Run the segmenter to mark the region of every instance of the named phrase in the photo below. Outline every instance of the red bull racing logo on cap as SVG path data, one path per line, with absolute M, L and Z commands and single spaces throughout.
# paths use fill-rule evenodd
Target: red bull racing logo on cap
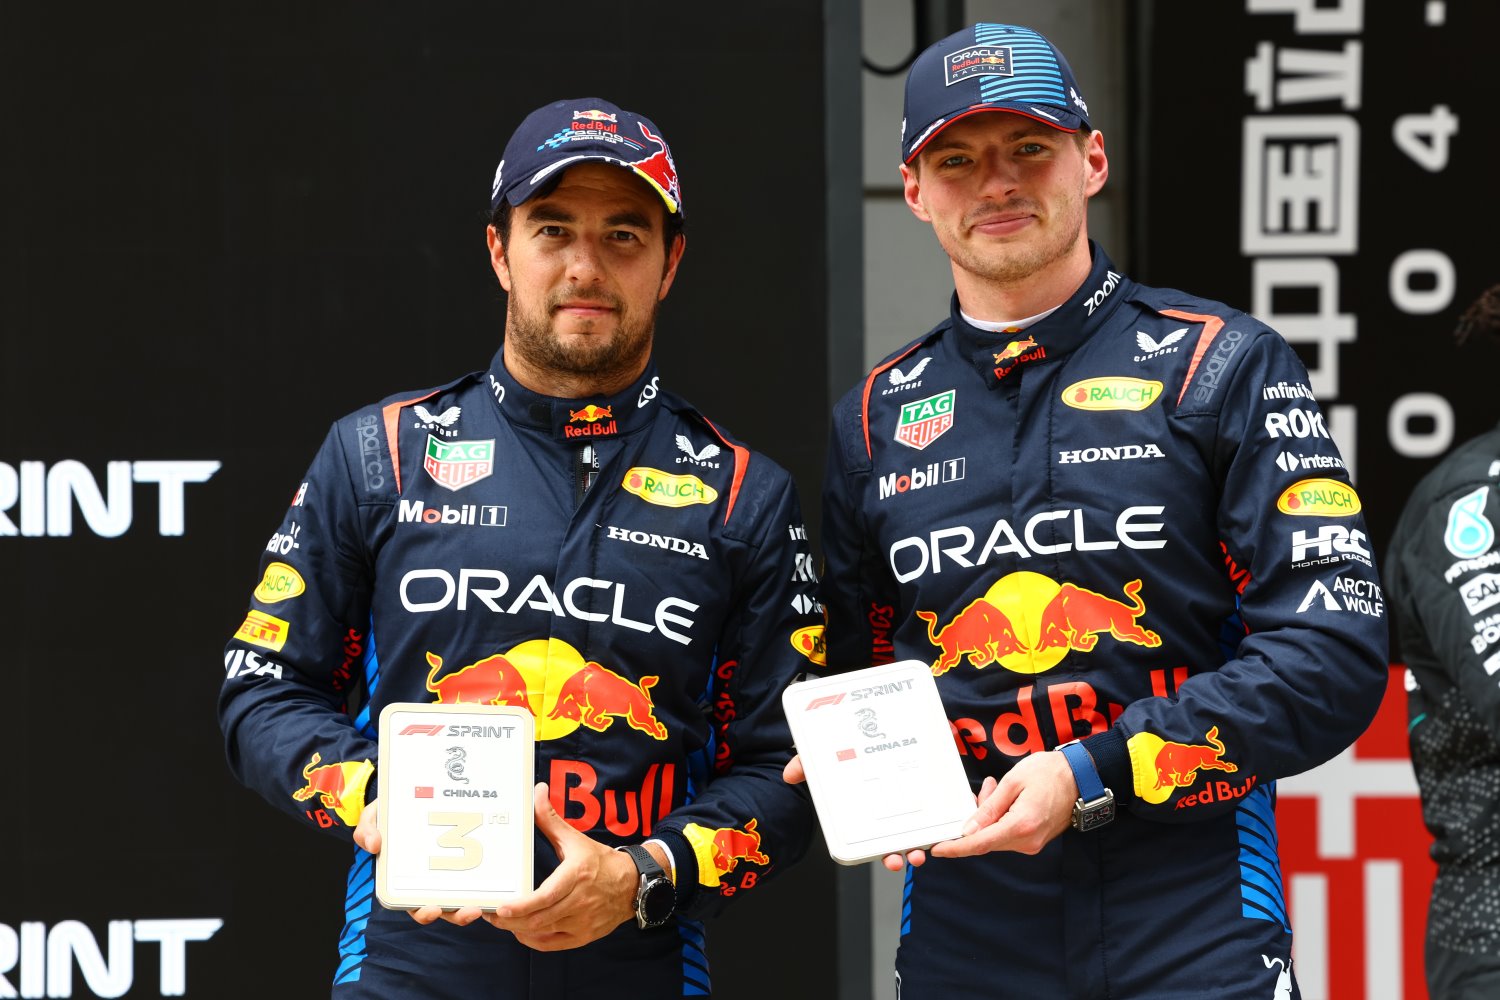
M 894 438 L 897 442 L 916 449 L 924 449 L 953 427 L 956 390 L 950 390 L 922 399 L 902 404 Z
M 928 640 L 941 651 L 932 665 L 933 676 L 941 676 L 965 658 L 978 670 L 994 663 L 1019 674 L 1038 674 L 1053 668 L 1069 651 L 1091 652 L 1104 634 L 1115 640 L 1153 648 L 1161 645 L 1161 636 L 1137 622 L 1148 610 L 1140 595 L 1143 581 L 1135 579 L 1122 586 L 1124 602 L 1070 583 L 1060 584 L 1039 573 L 1021 571 L 1007 574 L 940 628 L 937 615 L 931 611 L 916 610 L 917 617 L 927 623 Z
M 692 847 L 698 864 L 698 880 L 703 886 L 729 888 L 721 884 L 743 862 L 764 867 L 771 863 L 770 857 L 761 851 L 761 839 L 757 819 L 752 818 L 741 828 L 709 828 L 693 823 L 688 823 L 682 832 Z M 747 878 L 741 880 L 738 888 L 750 888 L 757 880 L 747 872 Z
M 678 175 L 668 147 L 662 138 L 654 134 L 642 123 L 638 123 L 638 127 L 647 140 L 659 147 L 658 151 L 642 160 L 630 162 L 628 166 L 657 190 L 667 204 L 669 211 L 675 214 L 680 210 L 681 195 Z
M 444 663 L 443 657 L 428 651 L 425 657 L 430 668 L 425 685 L 438 703 L 506 705 L 528 709 L 536 720 L 536 740 L 543 741 L 568 736 L 581 726 L 603 733 L 619 718 L 629 727 L 656 740 L 666 740 L 668 732 L 655 713 L 651 690 L 660 680 L 656 675 L 644 675 L 636 682 L 591 660 L 587 661 L 570 645 L 561 639 L 539 639 L 526 641 L 501 654 L 493 654 L 440 676 Z
M 972 46 L 944 56 L 945 86 L 950 86 L 963 80 L 978 76 L 1013 76 L 1011 46 Z
M 1239 771 L 1238 765 L 1222 759 L 1227 749 L 1219 737 L 1218 726 L 1213 726 L 1204 734 L 1206 744 L 1194 744 L 1166 741 L 1150 732 L 1137 733 L 1128 740 L 1128 748 L 1132 764 L 1135 791 L 1139 797 L 1155 805 L 1164 802 L 1178 789 L 1192 787 L 1197 781 L 1200 772 L 1215 771 L 1233 774 Z M 1234 785 L 1228 782 L 1220 782 L 1225 788 L 1220 798 L 1242 797 L 1254 784 L 1254 779 Z M 1202 792 L 1194 798 L 1205 802 L 1214 800 L 1214 793 L 1210 790 L 1205 798 Z

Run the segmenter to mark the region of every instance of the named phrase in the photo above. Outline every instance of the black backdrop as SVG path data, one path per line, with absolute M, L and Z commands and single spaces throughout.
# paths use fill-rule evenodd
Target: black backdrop
M 228 776 L 213 713 L 223 642 L 241 621 L 261 551 L 331 419 L 363 403 L 486 366 L 502 331 L 503 297 L 488 266 L 482 230 L 491 177 L 509 131 L 529 109 L 556 98 L 598 95 L 653 116 L 673 145 L 688 214 L 689 250 L 657 331 L 662 380 L 795 472 L 814 525 L 827 400 L 822 7 L 804 0 L 769 0 L 729 25 L 715 4 L 592 2 L 563 5 L 199 5 L 172 11 L 129 5 L 6 4 L 0 8 L 0 388 L 6 407 L 0 430 L 0 707 L 0 995 L 61 996 L 174 995 L 228 997 L 325 996 L 333 967 L 348 849 L 288 822 Z M 833 995 L 834 873 L 817 843 L 802 866 L 737 904 L 709 928 L 716 996 Z

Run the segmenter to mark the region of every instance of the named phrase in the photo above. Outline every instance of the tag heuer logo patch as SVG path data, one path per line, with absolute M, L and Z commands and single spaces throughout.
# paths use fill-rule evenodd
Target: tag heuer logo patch
M 897 442 L 920 450 L 925 448 L 952 427 L 956 390 L 950 390 L 919 400 L 906 403 L 901 408 L 899 421 L 893 437 Z
M 448 489 L 456 491 L 491 475 L 493 471 L 494 439 L 479 441 L 443 441 L 429 434 L 424 464 L 424 469 L 435 482 Z

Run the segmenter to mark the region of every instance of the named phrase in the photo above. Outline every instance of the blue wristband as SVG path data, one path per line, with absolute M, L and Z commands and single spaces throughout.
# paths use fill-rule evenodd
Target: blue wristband
M 1079 741 L 1073 740 L 1056 748 L 1063 755 L 1073 774 L 1079 795 L 1074 807 L 1071 823 L 1074 828 L 1082 832 L 1087 832 L 1112 821 L 1115 816 L 1114 796 L 1111 790 L 1104 787 L 1092 757 Z

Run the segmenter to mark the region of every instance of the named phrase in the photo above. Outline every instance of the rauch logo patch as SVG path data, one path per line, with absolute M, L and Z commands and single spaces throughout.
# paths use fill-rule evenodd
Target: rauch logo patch
M 633 467 L 626 472 L 622 484 L 625 490 L 652 504 L 670 507 L 682 507 L 695 504 L 711 504 L 719 497 L 717 491 L 697 477 L 689 475 L 672 475 L 650 467 Z

